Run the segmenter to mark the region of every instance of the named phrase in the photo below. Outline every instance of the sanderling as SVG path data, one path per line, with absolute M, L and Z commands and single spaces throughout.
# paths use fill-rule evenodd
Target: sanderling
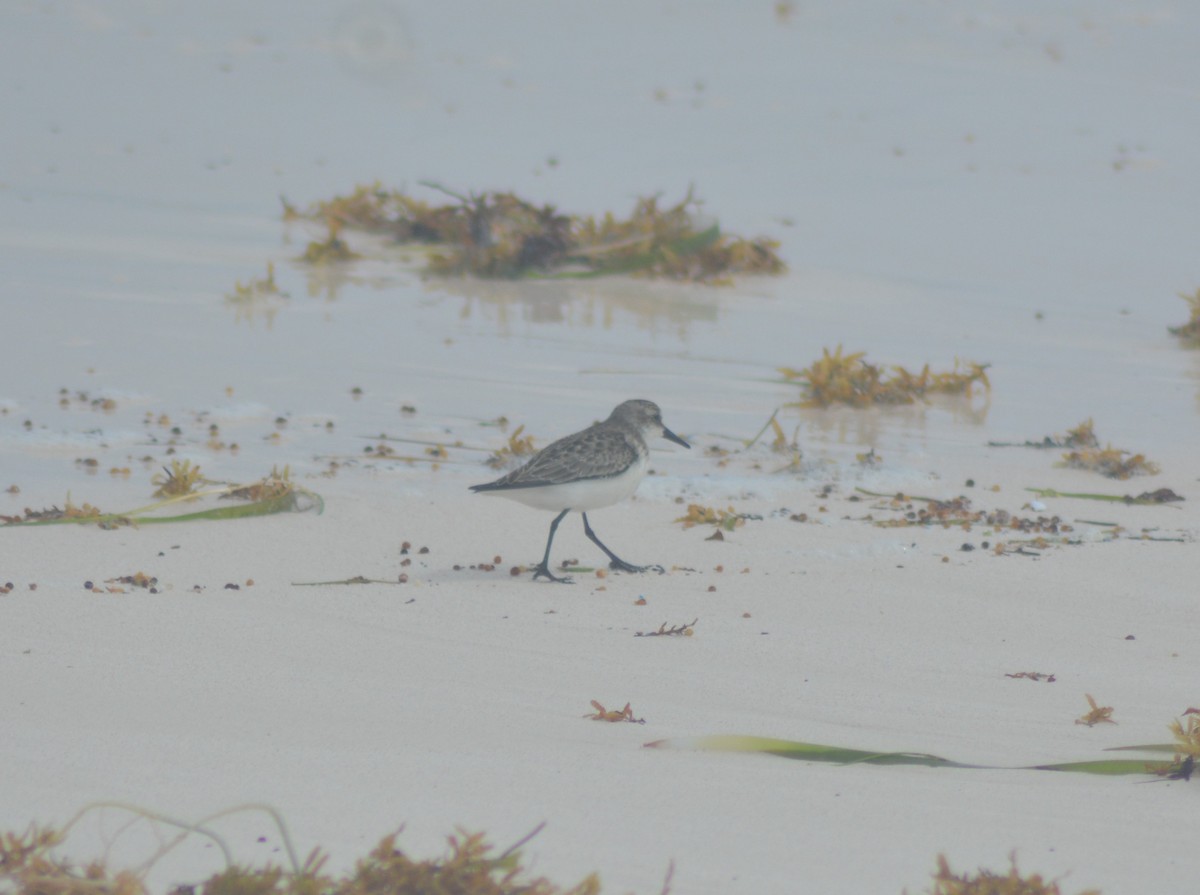
M 600 541 L 589 525 L 586 511 L 612 505 L 632 495 L 647 472 L 649 452 L 645 437 L 652 435 L 661 436 L 686 448 L 691 446 L 664 426 L 659 407 L 649 400 L 631 399 L 617 406 L 606 420 L 548 445 L 523 466 L 490 483 L 470 486 L 472 491 L 508 497 L 535 508 L 558 512 L 551 524 L 544 555 L 532 578 L 544 577 L 557 582 L 569 582 L 569 578 L 554 576 L 549 567 L 551 547 L 558 524 L 571 511 L 581 512 L 585 534 L 610 558 L 610 568 L 628 572 L 641 572 L 654 567 L 633 565 L 622 560 Z

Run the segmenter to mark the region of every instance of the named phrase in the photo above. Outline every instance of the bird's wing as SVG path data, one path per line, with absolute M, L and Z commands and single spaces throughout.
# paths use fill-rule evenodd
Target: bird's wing
M 597 425 L 554 442 L 545 448 L 526 464 L 485 486 L 474 486 L 476 490 L 494 490 L 554 485 L 585 478 L 604 478 L 620 474 L 638 459 L 638 452 L 621 431 Z

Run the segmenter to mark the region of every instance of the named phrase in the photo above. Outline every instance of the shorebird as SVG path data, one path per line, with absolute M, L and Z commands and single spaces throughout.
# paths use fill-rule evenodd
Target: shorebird
M 611 568 L 627 572 L 641 572 L 660 567 L 633 565 L 621 559 L 599 540 L 588 522 L 587 511 L 612 505 L 632 495 L 647 472 L 649 450 L 646 443 L 647 436 L 660 436 L 688 449 L 690 445 L 663 425 L 660 408 L 650 400 L 632 399 L 619 404 L 606 420 L 551 443 L 524 465 L 492 482 L 470 486 L 473 492 L 508 497 L 535 508 L 558 512 L 551 524 L 543 558 L 534 571 L 533 580 L 543 577 L 555 582 L 570 582 L 570 578 L 553 575 L 549 566 L 551 547 L 558 525 L 569 512 L 580 511 L 586 536 L 609 557 Z

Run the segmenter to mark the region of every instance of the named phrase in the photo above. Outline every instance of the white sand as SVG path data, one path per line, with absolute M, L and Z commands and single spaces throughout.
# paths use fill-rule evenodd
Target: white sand
M 411 854 L 434 855 L 459 823 L 504 846 L 547 822 L 524 851 L 534 870 L 567 885 L 596 869 L 609 892 L 656 892 L 672 860 L 675 893 L 922 891 L 939 852 L 957 868 L 1020 866 L 1114 895 L 1194 889 L 1194 784 L 1021 771 L 826 766 L 761 756 L 642 749 L 649 740 L 738 732 L 1008 766 L 1100 758 L 1107 747 L 1169 740 L 1166 723 L 1200 701 L 1195 535 L 1200 529 L 1196 359 L 1165 334 L 1187 311 L 1174 293 L 1195 288 L 1196 12 L 1099 2 L 1086 16 L 1024 2 L 959 6 L 799 4 L 789 24 L 736 4 L 495 13 L 468 3 L 434 11 L 371 3 L 328 14 L 324 5 L 206 5 L 204 14 L 123 3 L 0 11 L 0 31 L 23 39 L 0 57 L 9 124 L 0 207 L 4 351 L 0 360 L 0 476 L 0 513 L 85 500 L 112 511 L 147 504 L 158 465 L 186 456 L 215 478 L 248 482 L 278 463 L 326 499 L 326 513 L 101 531 L 93 527 L 0 530 L 0 672 L 1 829 L 65 822 L 89 802 L 118 799 L 193 821 L 247 801 L 277 807 L 303 853 L 320 844 L 342 870 L 397 825 Z M 408 184 L 425 175 L 464 189 L 512 186 L 573 211 L 623 210 L 635 193 L 698 187 L 727 228 L 780 235 L 793 273 L 722 290 L 632 283 L 532 286 L 422 283 L 407 267 L 364 261 L 335 290 L 291 263 L 308 233 L 280 247 L 276 193 L 304 202 L 376 178 Z M 625 560 L 665 564 L 668 575 L 584 577 L 568 588 L 507 574 L 540 558 L 550 515 L 466 491 L 493 476 L 480 452 L 454 448 L 440 469 L 364 457 L 379 433 L 494 450 L 505 436 L 478 423 L 504 413 L 546 444 L 636 395 L 656 399 L 691 453 L 663 444 L 637 500 L 589 516 L 599 536 Z M 783 411 L 806 454 L 798 475 L 762 445 L 723 464 L 709 449 L 735 447 L 796 393 L 774 369 L 805 364 L 840 342 L 881 362 L 948 367 L 956 356 L 992 363 L 990 399 L 883 411 Z M 1048 499 L 1045 514 L 1120 523 L 1121 539 L 1075 522 L 1080 544 L 1000 557 L 979 545 L 1009 539 L 997 531 L 873 526 L 897 513 L 853 496 L 854 488 L 951 498 L 1027 516 L 1028 487 L 1123 494 L 1170 486 L 1188 500 L 1167 508 Z M 985 446 L 1062 432 L 1091 415 L 1102 439 L 1161 463 L 1161 475 L 1118 483 L 1054 466 L 1058 453 Z M 111 809 L 78 828 L 66 853 L 136 864 L 155 852 L 155 835 Z M 214 822 L 241 861 L 282 860 L 280 836 L 261 814 Z M 247 321 L 222 302 L 235 281 L 261 276 L 271 258 L 290 300 Z M 678 524 L 679 499 L 762 514 L 717 543 Z M 221 867 L 214 848 L 196 841 L 155 864 L 155 887 L 195 880 Z M 408 30 L 383 55 L 350 52 L 344 40 L 359 14 Z M 554 559 L 601 560 L 574 517 L 560 527 Z M 82 585 L 140 571 L 158 577 L 160 592 L 91 593 Z M 646 719 L 638 725 L 586 721 L 591 699 Z M 1080 727 L 1087 692 L 1119 723 Z M 694 637 L 645 638 L 634 633 L 696 620 Z M 396 580 L 406 584 L 297 587 L 356 575 Z M 1004 677 L 1021 670 L 1056 674 L 1053 684 Z M 854 457 L 873 447 L 883 464 L 862 472 Z M 206 447 L 210 423 L 238 453 Z M 90 409 L 97 394 L 116 400 L 114 413 Z
M 318 842 L 347 862 L 391 826 L 406 822 L 406 846 L 430 854 L 456 823 L 484 830 L 502 844 L 547 821 L 528 851 L 537 871 L 565 882 L 598 868 L 611 890 L 654 891 L 669 859 L 676 862 L 676 891 L 781 891 L 791 879 L 831 891 L 887 891 L 922 883 L 935 853 L 1001 868 L 1013 848 L 1027 869 L 1070 874 L 1070 885 L 1134 892 L 1138 878 L 1158 879 L 1163 891 L 1184 891 L 1191 805 L 1188 786 L 1030 772 L 828 767 L 761 757 L 642 750 L 641 743 L 665 737 L 742 732 L 873 749 L 930 751 L 971 763 L 1024 764 L 1098 758 L 1105 747 L 1166 740 L 1165 722 L 1192 702 L 1198 666 L 1190 591 L 1180 584 L 1194 545 L 1124 541 L 1055 548 L 1036 558 L 958 549 L 998 534 L 872 528 L 842 488 L 825 500 L 799 484 L 784 503 L 818 521 L 752 520 L 718 544 L 670 522 L 681 507 L 644 499 L 592 516 L 603 539 L 627 558 L 679 566 L 666 575 L 618 575 L 559 587 L 508 576 L 509 565 L 538 556 L 549 515 L 445 487 L 418 501 L 332 481 L 327 514 L 105 532 L 85 528 L 5 531 L 6 571 L 19 590 L 3 598 L 8 819 L 64 820 L 87 801 L 118 798 L 193 819 L 248 800 L 269 802 L 283 813 L 303 850 Z M 224 823 L 240 856 L 260 859 L 280 843 L 265 818 Z M 81 582 L 139 570 L 158 576 L 163 594 L 92 595 Z M 1107 507 L 1101 515 L 1135 526 L 1170 518 L 1172 531 L 1196 532 L 1194 511 Z M 292 582 L 397 575 L 399 537 L 412 541 L 407 585 L 296 587 Z M 556 554 L 593 562 L 597 553 L 572 517 L 561 528 Z M 616 709 L 628 701 L 644 726 L 583 721 L 592 698 Z M 1115 709 L 1116 726 L 1076 727 L 1087 691 Z M 636 638 L 634 632 L 700 619 L 691 638 Z M 166 878 L 178 881 L 217 859 L 164 861 Z M 768 515 L 781 501 L 737 500 L 738 510 Z M 1054 684 L 1004 678 L 1019 670 L 1054 673 Z M 505 560 L 495 572 L 451 568 L 493 560 Z

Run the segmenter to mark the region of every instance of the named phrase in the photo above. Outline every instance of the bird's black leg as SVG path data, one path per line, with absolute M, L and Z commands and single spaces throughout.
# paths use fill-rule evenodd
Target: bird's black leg
M 663 573 L 664 571 L 661 566 L 639 566 L 633 565 L 619 558 L 605 545 L 599 539 L 589 525 L 586 514 L 581 512 L 585 533 L 588 538 L 599 547 L 610 558 L 610 568 L 628 572 L 641 572 L 653 570 Z
M 542 562 L 536 567 L 533 577 L 535 581 L 540 577 L 545 577 L 551 581 L 561 583 L 571 583 L 571 578 L 555 576 L 549 569 L 549 562 L 552 542 L 557 528 L 562 519 L 566 516 L 569 510 L 563 510 L 552 522 L 550 528 L 544 556 Z

